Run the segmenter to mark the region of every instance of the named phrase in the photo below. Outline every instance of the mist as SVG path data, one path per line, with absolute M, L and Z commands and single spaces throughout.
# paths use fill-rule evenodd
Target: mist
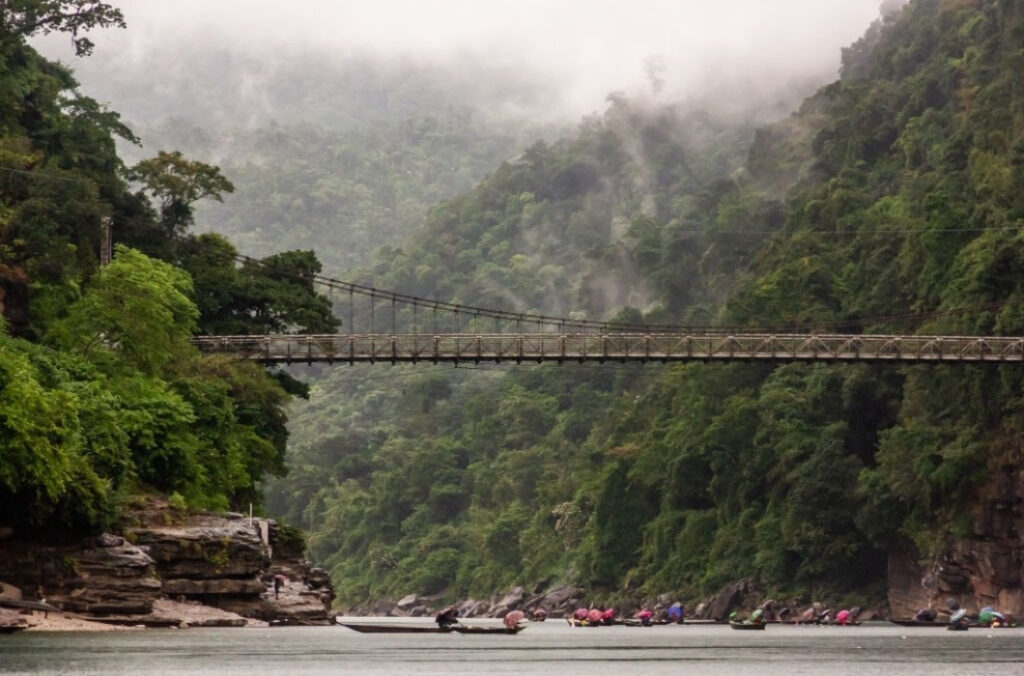
M 761 101 L 774 109 L 774 101 L 798 99 L 837 75 L 841 48 L 857 39 L 879 14 L 879 0 L 747 0 L 693 1 L 529 0 L 502 4 L 465 0 L 347 2 L 300 0 L 286 5 L 245 0 L 126 0 L 119 2 L 128 23 L 128 30 L 104 30 L 90 35 L 97 46 L 93 58 L 74 59 L 64 38 L 53 36 L 37 41 L 43 51 L 73 65 L 86 92 L 133 117 L 152 113 L 140 100 L 156 94 L 168 116 L 188 116 L 187 97 L 175 96 L 182 79 L 166 75 L 181 66 L 217 99 L 232 91 L 245 100 L 244 111 L 255 118 L 288 102 L 268 99 L 267 80 L 289 63 L 303 63 L 310 71 L 333 71 L 352 63 L 368 69 L 411 69 L 412 73 L 441 72 L 451 83 L 450 103 L 470 105 L 504 115 L 529 116 L 543 121 L 568 120 L 603 109 L 609 92 L 664 101 L 717 99 L 719 103 Z

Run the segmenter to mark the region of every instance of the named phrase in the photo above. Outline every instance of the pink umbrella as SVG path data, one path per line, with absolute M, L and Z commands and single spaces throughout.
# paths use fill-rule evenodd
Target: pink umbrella
M 588 610 L 585 608 L 579 608 L 574 612 L 573 617 L 578 620 L 583 620 L 587 618 L 588 614 Z
M 612 608 L 608 608 L 602 613 L 601 618 L 601 622 L 605 624 L 613 624 L 615 617 L 615 610 Z
M 595 609 L 590 609 L 587 615 L 587 619 L 589 623 L 594 624 L 600 623 L 602 615 L 602 611 Z
M 652 611 L 648 609 L 643 609 L 638 613 L 636 617 L 640 619 L 650 619 L 653 615 Z
M 842 610 L 837 613 L 836 618 L 837 624 L 844 625 L 848 624 L 851 618 L 851 614 L 849 610 Z
M 512 629 L 525 619 L 525 613 L 519 610 L 515 610 L 506 614 L 503 620 L 505 627 Z

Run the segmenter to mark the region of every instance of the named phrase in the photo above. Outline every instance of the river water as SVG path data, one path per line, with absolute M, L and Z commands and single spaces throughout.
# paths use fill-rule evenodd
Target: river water
M 1024 673 L 1024 629 L 951 631 L 929 628 L 908 628 L 881 624 L 856 627 L 770 626 L 763 632 L 739 632 L 722 625 L 688 626 L 572 628 L 560 621 L 532 624 L 518 635 L 398 634 L 364 635 L 341 627 L 157 630 L 87 633 L 24 632 L 0 637 L 0 672 L 43 674 L 208 674 L 217 676 L 279 674 L 455 675 L 460 674 L 514 674 L 536 676 L 678 673 L 741 676 L 794 675 L 981 676 Z

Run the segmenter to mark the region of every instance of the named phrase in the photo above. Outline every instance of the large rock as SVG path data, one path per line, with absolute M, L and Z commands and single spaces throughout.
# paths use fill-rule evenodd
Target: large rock
M 580 594 L 577 588 L 570 586 L 559 586 L 546 592 L 535 601 L 527 606 L 530 610 L 542 608 L 552 617 L 558 617 L 570 614 L 575 607 Z
M 261 540 L 259 530 L 244 517 L 229 517 L 214 515 L 201 515 L 188 519 L 184 524 L 168 526 L 143 526 L 126 529 L 126 535 L 138 545 L 147 547 L 161 577 L 165 579 L 182 578 L 196 579 L 253 577 L 258 575 L 270 564 L 267 545 Z
M 239 514 L 191 514 L 170 508 L 164 500 L 148 498 L 128 514 L 124 537 L 108 533 L 95 537 L 45 542 L 9 535 L 0 539 L 0 578 L 21 589 L 32 599 L 43 596 L 54 605 L 75 612 L 140 619 L 147 623 L 165 623 L 167 618 L 151 616 L 154 602 L 163 595 L 182 600 L 198 601 L 252 618 L 291 624 L 326 624 L 334 620 L 330 608 L 335 594 L 328 574 L 302 558 L 302 540 L 297 531 L 278 528 L 274 521 L 246 518 Z M 275 594 L 274 576 L 283 576 L 287 583 Z M 218 616 L 227 626 L 238 621 L 230 617 Z
M 704 617 L 719 620 L 726 619 L 732 611 L 739 609 L 747 602 L 756 598 L 758 593 L 751 579 L 743 579 L 733 584 L 728 586 L 708 600 Z
M 177 602 L 166 599 L 160 599 L 154 603 L 153 611 L 146 620 L 153 624 L 163 624 L 184 627 L 238 627 L 245 626 L 248 622 L 245 618 L 237 614 L 226 611 L 196 602 L 184 603 Z
M 523 587 L 517 586 L 491 606 L 490 615 L 497 617 L 502 617 L 508 612 L 520 608 L 523 604 L 525 596 L 525 591 Z
M 909 617 L 922 607 L 945 608 L 947 598 L 953 598 L 964 608 L 973 612 L 988 605 L 1019 616 L 1024 613 L 1024 483 L 1016 479 L 1021 470 L 1015 465 L 1007 465 L 1007 471 L 994 475 L 979 493 L 985 497 L 971 513 L 972 532 L 968 536 L 959 538 L 935 559 L 922 565 L 920 553 L 910 545 L 890 556 L 888 570 L 889 604 L 893 617 Z
M 153 561 L 144 550 L 113 534 L 103 534 L 97 537 L 44 543 L 27 540 L 6 540 L 0 550 L 0 576 L 25 590 L 36 590 L 32 597 L 43 596 L 50 603 L 70 611 L 89 613 L 148 614 L 161 592 L 161 581 L 155 577 Z
M 258 596 L 265 591 L 265 584 L 256 578 L 235 579 L 231 578 L 193 579 L 180 578 L 163 581 L 163 592 L 170 597 L 183 596 L 189 598 L 219 595 L 246 596 L 244 595 Z

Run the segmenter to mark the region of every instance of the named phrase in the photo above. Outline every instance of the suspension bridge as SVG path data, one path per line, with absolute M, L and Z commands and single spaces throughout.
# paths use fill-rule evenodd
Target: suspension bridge
M 422 298 L 316 275 L 311 280 L 331 290 L 337 312 L 340 308 L 346 332 L 328 335 L 205 336 L 192 340 L 203 353 L 226 353 L 269 364 L 314 363 L 510 363 L 746 361 L 794 362 L 1024 363 L 1024 337 L 925 335 L 871 335 L 839 332 L 755 331 L 606 322 L 482 308 Z M 258 260 L 240 256 L 241 261 L 258 264 Z

